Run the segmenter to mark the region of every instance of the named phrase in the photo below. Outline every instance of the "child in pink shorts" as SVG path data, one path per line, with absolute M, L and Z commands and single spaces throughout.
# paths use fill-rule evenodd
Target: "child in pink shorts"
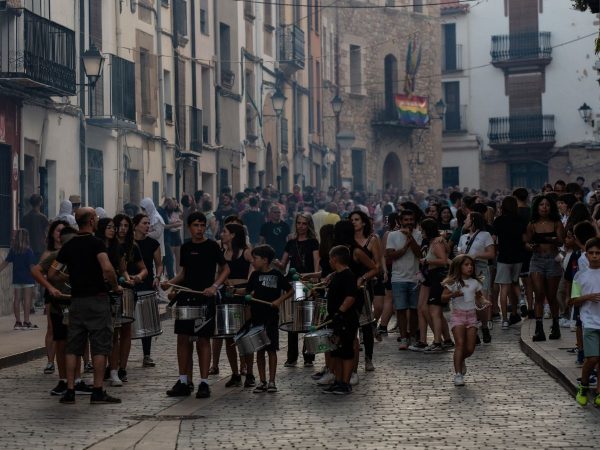
M 451 263 L 448 276 L 443 282 L 444 290 L 441 298 L 444 303 L 451 302 L 451 315 L 450 326 L 455 340 L 454 361 L 455 374 L 454 379 L 455 386 L 464 386 L 464 376 L 467 370 L 465 360 L 473 354 L 476 346 L 477 330 L 480 325 L 476 311 L 490 305 L 483 297 L 483 286 L 480 280 L 474 276 L 475 261 L 469 255 L 458 255 Z

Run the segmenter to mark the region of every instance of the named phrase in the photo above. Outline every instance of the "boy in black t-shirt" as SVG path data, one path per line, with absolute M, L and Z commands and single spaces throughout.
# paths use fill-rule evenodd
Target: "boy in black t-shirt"
M 271 306 L 255 302 L 251 302 L 251 320 L 253 325 L 264 325 L 271 344 L 257 352 L 257 365 L 261 383 L 255 388 L 254 392 L 277 392 L 275 380 L 277 361 L 277 352 L 279 348 L 278 325 L 279 318 L 278 309 L 281 304 L 292 296 L 293 291 L 291 286 L 280 271 L 270 268 L 275 255 L 273 248 L 267 245 L 262 245 L 252 249 L 252 264 L 254 271 L 250 277 L 245 291 L 257 299 L 270 302 Z M 269 354 L 269 383 L 266 382 L 265 351 Z
M 334 272 L 332 276 L 327 295 L 327 303 L 328 315 L 331 321 L 335 336 L 338 340 L 339 348 L 331 352 L 332 366 L 335 377 L 335 383 L 323 391 L 327 393 L 342 394 L 351 394 L 350 378 L 352 374 L 354 363 L 354 342 L 359 324 L 358 318 L 359 314 L 356 308 L 355 301 L 357 294 L 357 288 L 356 277 L 349 268 L 351 257 L 349 249 L 344 246 L 335 246 L 329 252 L 329 262 Z
M 188 369 L 192 361 L 193 345 L 190 341 L 190 337 L 196 338 L 201 378 L 196 398 L 210 398 L 210 391 L 208 383 L 208 375 L 211 355 L 210 348 L 210 338 L 214 333 L 215 296 L 218 289 L 228 277 L 230 270 L 219 247 L 216 242 L 209 239 L 204 235 L 207 223 L 205 215 L 199 212 L 194 212 L 188 216 L 187 223 L 192 240 L 185 243 L 181 246 L 180 261 L 181 271 L 172 279 L 162 284 L 163 289 L 168 289 L 170 284 L 180 285 L 203 294 L 190 294 L 182 291 L 177 294 L 177 304 L 185 306 L 196 306 L 207 305 L 209 311 L 205 319 L 187 320 L 175 320 L 175 331 L 177 335 L 177 351 L 179 371 L 179 379 L 172 389 L 166 392 L 168 396 L 190 396 L 190 384 L 192 380 L 188 380 Z M 218 275 L 215 281 L 215 274 L 218 267 Z

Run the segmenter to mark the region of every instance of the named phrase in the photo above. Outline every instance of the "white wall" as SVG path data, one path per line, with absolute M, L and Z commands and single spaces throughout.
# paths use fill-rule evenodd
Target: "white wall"
M 444 150 L 442 153 L 442 167 L 459 167 L 459 182 L 461 188 L 467 187 L 473 189 L 479 188 L 480 184 L 479 157 L 479 152 L 476 150 Z
M 594 41 L 598 32 L 596 15 L 573 10 L 568 2 L 545 1 L 543 13 L 539 15 L 539 31 L 551 31 L 551 43 L 553 47 L 559 44 L 592 34 L 586 38 L 554 49 L 552 53 L 553 60 L 546 70 L 546 91 L 543 95 L 543 114 L 554 114 L 556 131 L 557 146 L 563 146 L 573 142 L 593 139 L 593 129 L 582 121 L 578 113 L 578 108 L 585 102 L 593 109 L 594 113 L 600 113 L 600 89 L 597 82 L 598 74 L 593 68 L 595 62 L 598 58 L 594 54 Z

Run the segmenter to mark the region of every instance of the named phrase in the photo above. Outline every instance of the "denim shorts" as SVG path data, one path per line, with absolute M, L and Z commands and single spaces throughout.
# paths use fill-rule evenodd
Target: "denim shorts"
M 395 310 L 417 309 L 419 289 L 416 283 L 412 282 L 392 282 L 392 290 L 393 302 Z
M 500 284 L 509 284 L 518 283 L 521 271 L 522 263 L 505 263 L 497 262 L 497 270 L 495 279 L 495 283 Z
M 584 354 L 586 358 L 591 357 L 596 357 L 600 356 L 600 329 L 583 328 L 583 346 Z
M 534 253 L 532 256 L 530 263 L 529 272 L 530 274 L 537 273 L 541 273 L 545 278 L 552 277 L 562 277 L 563 271 L 560 263 L 555 260 L 555 255 L 542 255 Z

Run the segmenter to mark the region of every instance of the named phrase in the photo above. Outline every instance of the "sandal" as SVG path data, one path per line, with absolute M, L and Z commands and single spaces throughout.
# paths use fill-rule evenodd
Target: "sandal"
M 219 373 L 219 368 L 217 367 L 211 367 L 209 370 L 208 374 L 211 375 L 218 375 Z

